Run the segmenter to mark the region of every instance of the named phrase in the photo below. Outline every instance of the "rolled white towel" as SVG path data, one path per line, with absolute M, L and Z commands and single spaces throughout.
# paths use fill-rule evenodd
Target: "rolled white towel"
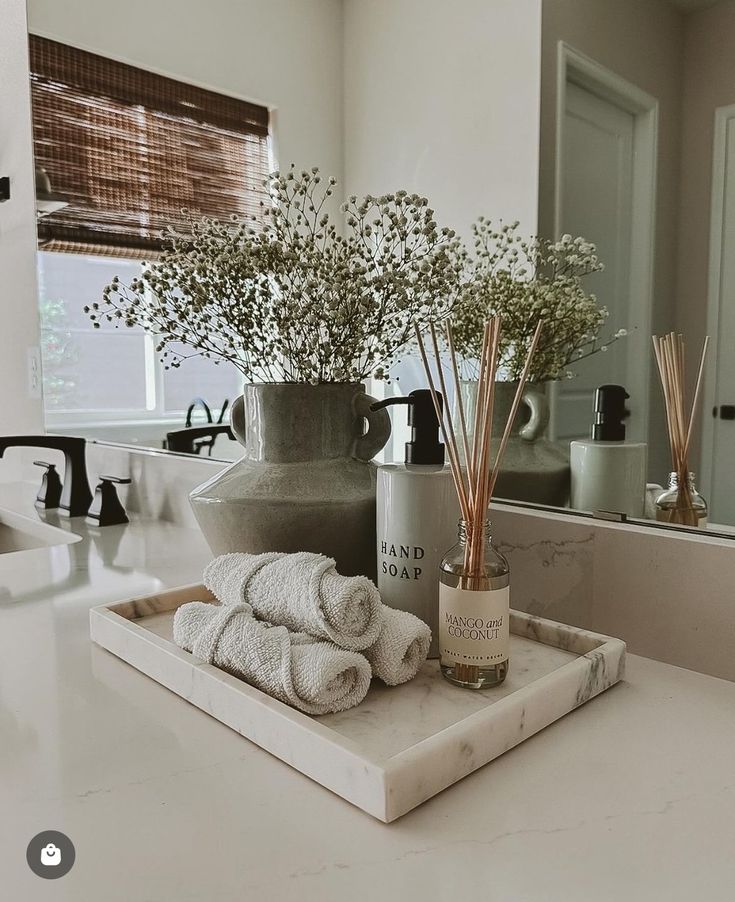
M 358 653 L 337 648 L 334 644 L 302 633 L 290 633 L 285 626 L 271 626 L 255 619 L 250 604 L 223 606 L 193 601 L 178 608 L 174 617 L 173 635 L 175 643 L 199 658 L 239 677 L 271 696 L 308 714 L 320 715 L 342 711 L 361 703 L 370 687 L 371 669 L 365 657 Z
M 376 642 L 363 652 L 372 666 L 373 675 L 378 677 L 390 686 L 398 685 L 414 678 L 427 657 L 431 640 L 431 631 L 427 624 L 411 613 L 383 606 L 383 626 Z
M 377 588 L 366 576 L 343 577 L 336 572 L 334 560 L 319 554 L 301 552 L 293 554 L 272 553 L 256 555 L 241 553 L 229 553 L 216 558 L 208 564 L 204 572 L 204 583 L 222 604 L 250 603 L 257 618 L 331 641 L 342 648 L 358 651 L 365 649 L 377 640 L 382 624 L 382 605 Z

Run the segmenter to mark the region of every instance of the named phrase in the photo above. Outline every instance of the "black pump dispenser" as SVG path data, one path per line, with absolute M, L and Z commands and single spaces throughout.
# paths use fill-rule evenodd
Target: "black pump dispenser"
M 623 421 L 629 414 L 624 402 L 630 397 L 623 386 L 611 384 L 607 384 L 598 387 L 595 392 L 594 403 L 594 421 L 591 436 L 594 441 L 624 441 L 626 431 Z
M 439 441 L 439 425 L 430 390 L 426 389 L 411 391 L 407 397 L 392 397 L 372 405 L 371 410 L 376 410 L 395 405 L 409 405 L 408 424 L 411 428 L 411 440 L 405 444 L 405 464 L 443 466 L 445 459 L 445 445 Z M 443 401 L 442 395 L 437 393 L 440 409 L 442 409 Z

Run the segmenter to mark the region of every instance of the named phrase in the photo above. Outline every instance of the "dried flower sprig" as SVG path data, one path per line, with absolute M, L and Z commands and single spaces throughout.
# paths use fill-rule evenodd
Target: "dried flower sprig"
M 323 180 L 317 168 L 298 173 L 293 166 L 286 173 L 274 172 L 267 184 L 267 200 L 263 202 L 264 225 L 236 219 L 224 224 L 210 219 L 192 220 L 187 233 L 169 232 L 161 259 L 145 266 L 141 277 L 125 287 L 117 278 L 104 291 L 102 301 L 85 308 L 94 322 L 141 327 L 156 335 L 164 363 L 175 368 L 188 356 L 203 356 L 235 365 L 249 381 L 352 382 L 371 376 L 384 378 L 401 348 L 412 338 L 414 321 L 435 322 L 447 317 L 458 293 L 464 252 L 452 229 L 439 227 L 426 198 L 403 191 L 359 200 L 353 195 L 342 208 L 344 223 L 338 228 L 328 211 L 336 184 L 334 179 Z M 189 353 L 179 353 L 178 344 L 187 345 Z
M 583 276 L 603 270 L 594 245 L 583 239 L 565 235 L 558 241 L 552 242 L 539 237 L 524 238 L 519 232 L 519 222 L 497 225 L 481 216 L 473 226 L 474 254 L 468 255 L 463 290 L 453 312 L 453 331 L 457 350 L 469 365 L 481 359 L 485 323 L 489 317 L 502 316 L 503 329 L 499 350 L 499 377 L 516 382 L 520 377 L 537 321 L 544 319 L 544 333 L 534 356 L 530 381 L 535 382 L 572 377 L 571 365 L 596 353 L 606 351 L 610 345 L 627 334 L 623 328 L 601 341 L 600 334 L 609 313 L 582 284 Z

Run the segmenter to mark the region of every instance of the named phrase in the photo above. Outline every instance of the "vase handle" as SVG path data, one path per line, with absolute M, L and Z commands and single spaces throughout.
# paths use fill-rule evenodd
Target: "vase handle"
M 230 408 L 230 426 L 233 433 L 239 442 L 244 446 L 246 442 L 245 413 L 244 400 L 244 396 L 240 394 L 233 402 Z
M 534 388 L 525 388 L 522 400 L 530 409 L 530 419 L 519 431 L 520 437 L 527 442 L 533 442 L 542 435 L 548 424 L 550 414 L 548 400 L 544 393 Z
M 386 409 L 380 409 L 376 411 L 371 410 L 371 405 L 375 404 L 378 400 L 360 391 L 354 396 L 352 404 L 354 416 L 359 420 L 366 419 L 368 424 L 368 430 L 356 439 L 353 455 L 360 460 L 369 461 L 386 445 L 391 433 L 391 419 Z

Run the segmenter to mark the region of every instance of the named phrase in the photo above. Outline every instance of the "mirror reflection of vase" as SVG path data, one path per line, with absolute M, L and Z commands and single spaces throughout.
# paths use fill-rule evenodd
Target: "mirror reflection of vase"
M 566 506 L 569 500 L 570 484 L 569 449 L 561 444 L 552 441 L 544 436 L 549 420 L 549 405 L 545 384 L 527 386 L 513 426 L 494 493 L 495 497 L 556 506 Z M 493 433 L 492 450 L 494 460 L 515 396 L 518 382 L 496 382 L 492 426 Z M 477 401 L 477 381 L 463 380 L 460 387 L 465 416 L 471 440 Z M 459 423 L 458 403 L 455 398 L 453 416 Z M 460 448 L 460 457 L 465 456 Z
M 364 385 L 332 383 L 326 384 L 276 383 L 245 386 L 243 396 L 237 399 L 231 409 L 231 429 L 244 447 L 245 456 L 190 493 L 194 514 L 212 551 L 217 554 L 240 551 L 251 553 L 307 551 L 321 553 L 336 559 L 338 571 L 345 575 L 361 574 L 376 579 L 376 467 L 371 461 L 390 436 L 390 418 L 385 410 L 370 411 L 374 399 L 364 393 Z

